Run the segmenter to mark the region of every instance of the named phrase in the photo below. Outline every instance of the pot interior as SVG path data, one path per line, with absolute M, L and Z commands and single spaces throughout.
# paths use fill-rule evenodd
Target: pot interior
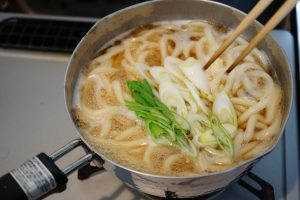
M 204 1 L 192 0 L 188 1 L 175 0 L 171 1 L 153 1 L 140 4 L 130 7 L 107 16 L 96 23 L 80 42 L 74 51 L 70 60 L 65 79 L 65 97 L 67 109 L 73 120 L 72 111 L 73 100 L 75 95 L 74 91 L 79 75 L 80 69 L 92 60 L 103 46 L 109 41 L 113 39 L 117 36 L 139 26 L 161 21 L 184 20 L 203 20 L 211 23 L 225 26 L 231 29 L 235 28 L 243 18 L 245 14 L 231 7 L 218 3 L 210 1 Z M 281 131 L 275 143 L 265 154 L 273 149 L 281 136 L 288 116 L 291 105 L 292 93 L 292 81 L 288 63 L 283 52 L 279 46 L 269 34 L 265 39 L 257 46 L 266 53 L 282 87 L 283 95 L 283 119 L 280 129 Z M 241 36 L 248 41 L 261 29 L 261 25 L 255 21 Z M 88 144 L 90 148 L 98 153 L 102 157 L 107 158 Z M 248 163 L 263 155 L 259 155 L 247 161 Z M 82 131 L 77 127 L 79 133 Z

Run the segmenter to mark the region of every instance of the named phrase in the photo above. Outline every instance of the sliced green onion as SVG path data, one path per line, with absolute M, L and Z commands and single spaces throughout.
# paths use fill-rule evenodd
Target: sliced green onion
M 210 125 L 219 146 L 220 146 L 233 160 L 235 156 L 234 153 L 234 145 L 233 140 L 230 135 L 223 126 L 217 116 L 213 113 L 211 113 L 210 118 Z
M 144 120 L 145 124 L 150 135 L 152 139 L 155 143 L 165 144 L 166 142 L 174 146 L 184 152 L 194 157 L 197 157 L 198 151 L 192 142 L 188 139 L 187 134 L 190 128 L 189 124 L 186 120 L 176 113 L 172 111 L 164 104 L 155 97 L 153 93 L 150 85 L 146 80 L 141 81 L 128 81 L 127 83 L 128 87 L 132 94 L 134 101 L 124 101 L 128 109 L 134 111 L 136 115 Z

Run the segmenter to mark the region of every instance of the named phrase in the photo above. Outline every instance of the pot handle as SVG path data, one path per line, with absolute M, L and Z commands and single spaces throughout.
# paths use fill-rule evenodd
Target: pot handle
M 89 151 L 88 147 L 83 143 L 81 139 L 75 139 L 64 146 L 49 156 L 44 153 L 41 153 L 29 160 L 24 163 L 19 167 L 11 171 L 0 178 L 0 199 L 19 200 L 32 200 L 44 198 L 50 194 L 57 192 L 63 192 L 66 188 L 66 184 L 68 180 L 67 176 L 74 171 L 90 162 L 94 159 L 94 153 Z M 55 162 L 57 160 L 78 146 L 82 146 L 85 150 L 87 154 L 83 156 L 73 163 L 68 166 L 63 170 L 59 169 Z

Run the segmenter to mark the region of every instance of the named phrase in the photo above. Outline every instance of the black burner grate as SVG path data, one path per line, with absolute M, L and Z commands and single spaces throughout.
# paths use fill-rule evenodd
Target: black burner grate
M 5 20 L 0 23 L 0 47 L 7 48 L 23 49 L 61 52 L 65 52 L 67 53 L 72 52 L 78 43 L 85 34 L 92 26 L 95 23 L 89 22 L 66 21 L 60 20 L 43 19 L 21 18 L 10 18 Z
M 275 200 L 275 196 L 273 186 L 269 183 L 260 178 L 251 172 L 247 172 L 244 176 L 249 178 L 260 186 L 260 188 L 258 188 L 254 187 L 251 183 L 246 180 L 242 179 L 240 179 L 237 183 L 244 188 L 249 192 L 253 194 L 258 198 L 256 199 L 265 200 Z M 97 172 L 100 172 L 106 169 L 102 168 L 95 167 L 88 164 L 78 170 L 78 179 L 80 180 L 84 180 L 88 178 L 93 175 L 97 174 Z M 225 189 L 221 189 L 212 193 L 193 198 L 186 198 L 183 200 L 211 200 L 220 195 L 224 190 Z M 149 200 L 165 200 L 178 199 L 172 192 L 166 191 L 165 193 L 167 198 L 163 198 L 141 193 L 141 196 Z
M 219 190 L 215 192 L 209 194 L 203 195 L 197 197 L 187 198 L 181 198 L 173 197 L 168 194 L 168 191 L 165 192 L 166 196 L 165 198 L 161 197 L 158 197 L 150 195 L 143 193 L 141 193 L 141 197 L 142 196 L 147 200 L 176 200 L 174 199 L 181 200 L 212 200 L 214 199 L 221 194 L 224 190 L 223 188 L 223 190 Z

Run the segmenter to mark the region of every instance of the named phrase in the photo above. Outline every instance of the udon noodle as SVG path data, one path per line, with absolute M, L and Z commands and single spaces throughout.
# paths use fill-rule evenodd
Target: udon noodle
M 181 176 L 210 173 L 228 168 L 238 163 L 251 158 L 267 150 L 273 143 L 278 135 L 281 123 L 281 89 L 275 80 L 275 74 L 271 75 L 270 63 L 264 52 L 256 48 L 229 74 L 225 74 L 226 70 L 248 43 L 245 39 L 239 38 L 196 80 L 192 78 L 188 71 L 182 72 L 179 67 L 189 63 L 196 63 L 200 70 L 217 49 L 230 32 L 226 28 L 201 21 L 183 21 L 185 22 L 160 23 L 139 27 L 127 33 L 106 45 L 92 61 L 82 69 L 78 89 L 78 95 L 74 108 L 74 116 L 77 126 L 82 129 L 83 137 L 98 150 L 114 161 L 130 168 L 148 173 L 172 176 Z M 127 85 L 128 80 L 147 80 L 152 87 L 154 95 L 189 123 L 190 128 L 188 137 L 196 148 L 198 152 L 196 158 L 171 145 L 165 144 L 159 144 L 152 141 L 144 122 L 125 106 L 125 101 L 132 101 L 132 97 Z M 234 157 L 230 156 L 216 141 L 216 135 L 210 130 L 205 130 L 198 120 L 207 120 L 210 112 L 214 111 L 217 99 L 220 105 L 229 97 L 228 105 L 233 105 L 232 116 L 219 116 L 222 124 L 232 139 L 234 148 Z M 174 102 L 169 97 L 177 98 Z

